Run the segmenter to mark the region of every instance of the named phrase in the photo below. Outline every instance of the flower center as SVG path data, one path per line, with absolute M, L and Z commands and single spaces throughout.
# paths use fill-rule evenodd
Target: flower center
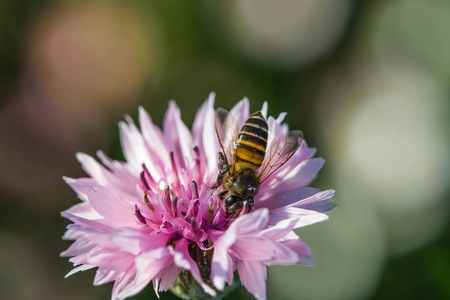
M 218 230 L 225 230 L 227 223 L 223 202 L 217 197 L 210 188 L 203 185 L 200 189 L 195 181 L 192 181 L 190 187 L 186 188 L 183 185 L 173 184 L 172 187 L 166 186 L 161 191 L 157 187 L 158 185 L 149 172 L 145 165 L 143 165 L 143 170 L 140 175 L 141 183 L 144 192 L 141 205 L 135 205 L 135 214 L 138 221 L 150 228 L 150 234 L 161 233 L 171 234 L 173 239 L 185 238 L 190 241 L 194 242 L 202 250 L 208 250 L 213 244 L 209 245 L 207 241 L 208 237 L 207 231 L 211 229 Z

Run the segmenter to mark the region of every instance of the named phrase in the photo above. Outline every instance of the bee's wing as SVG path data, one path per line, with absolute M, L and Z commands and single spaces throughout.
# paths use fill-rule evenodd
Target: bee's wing
M 231 162 L 234 163 L 234 159 L 236 144 L 236 140 L 238 135 L 239 129 L 238 123 L 234 117 L 226 110 L 222 108 L 218 108 L 216 111 L 215 126 L 216 131 L 219 142 L 228 164 Z
M 303 139 L 303 133 L 300 131 L 291 131 L 286 133 L 281 136 L 274 139 L 271 146 L 269 153 L 265 153 L 268 160 L 263 166 L 263 167 L 259 174 L 260 178 L 260 183 L 264 182 L 267 178 L 271 175 L 289 160 L 293 154 L 297 151 L 300 146 Z

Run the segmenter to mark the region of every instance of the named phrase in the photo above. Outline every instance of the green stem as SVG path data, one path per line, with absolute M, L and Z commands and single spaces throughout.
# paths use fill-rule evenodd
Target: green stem
M 216 290 L 217 293 L 215 297 L 212 296 L 206 293 L 202 288 L 193 278 L 190 272 L 184 271 L 179 274 L 175 283 L 171 285 L 170 290 L 171 292 L 182 299 L 191 300 L 223 300 L 227 296 L 240 285 L 239 280 L 236 275 L 232 284 L 225 287 L 223 291 Z

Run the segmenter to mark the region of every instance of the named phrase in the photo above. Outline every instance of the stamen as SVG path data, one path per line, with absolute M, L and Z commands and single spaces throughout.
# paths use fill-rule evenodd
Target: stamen
M 170 190 L 169 186 L 166 186 L 164 189 L 164 199 L 166 207 L 169 209 L 171 208 L 171 203 Z
M 151 186 L 155 186 L 156 184 L 156 183 L 148 170 L 145 164 L 142 164 L 143 171 L 141 174 L 141 179 L 145 187 L 149 190 L 151 189 Z
M 197 216 L 199 212 L 199 201 L 195 201 L 192 208 L 191 215 L 193 216 Z
M 198 232 L 198 226 L 195 218 L 191 218 L 190 221 L 192 227 L 192 231 L 197 234 Z
M 204 251 L 208 251 L 214 248 L 214 245 L 210 246 L 211 247 L 206 247 L 204 246 L 203 242 L 196 241 L 197 244 L 200 249 Z
M 144 171 L 143 170 L 140 174 L 141 181 L 144 187 L 144 189 L 145 191 L 150 190 L 150 186 L 148 184 L 147 180 L 146 180 Z
M 198 205 L 198 200 L 192 200 L 189 204 L 189 205 L 188 209 L 186 213 L 186 218 L 184 219 L 189 222 L 191 217 L 194 216 L 196 216 L 196 210 L 198 213 L 197 203 Z
M 138 220 L 142 223 L 146 225 L 147 225 L 146 220 L 146 219 L 141 213 L 136 203 L 135 206 L 135 214 Z
M 169 197 L 170 199 L 170 189 L 168 185 L 167 185 L 163 187 L 164 191 L 164 198 L 166 201 Z
M 178 199 L 180 199 L 176 196 L 175 196 L 172 201 L 172 205 L 171 210 L 172 208 L 173 217 L 177 218 L 178 216 L 178 212 L 177 207 Z
M 193 147 L 193 148 L 195 164 L 196 177 L 196 181 L 199 182 L 203 181 L 202 180 L 201 175 L 200 155 L 199 148 L 196 146 Z
M 148 198 L 147 192 L 146 194 L 145 192 L 143 199 L 144 197 L 144 202 L 149 209 L 153 212 L 155 211 L 154 208 L 150 202 Z
M 214 220 L 214 204 L 211 203 L 210 202 L 208 211 L 207 216 L 207 222 L 210 224 L 212 224 Z
M 175 162 L 174 153 L 172 150 L 170 153 L 171 166 L 174 174 L 175 174 L 176 186 L 180 187 L 180 181 L 179 179 L 177 167 Z
M 192 200 L 199 199 L 198 187 L 195 181 L 192 181 Z

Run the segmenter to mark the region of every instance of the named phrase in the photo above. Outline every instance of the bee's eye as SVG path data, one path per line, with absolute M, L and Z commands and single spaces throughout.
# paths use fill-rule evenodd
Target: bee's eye
M 239 197 L 238 197 L 234 195 L 230 195 L 230 196 L 226 198 L 225 204 L 228 206 L 230 206 L 238 202 L 239 201 Z

